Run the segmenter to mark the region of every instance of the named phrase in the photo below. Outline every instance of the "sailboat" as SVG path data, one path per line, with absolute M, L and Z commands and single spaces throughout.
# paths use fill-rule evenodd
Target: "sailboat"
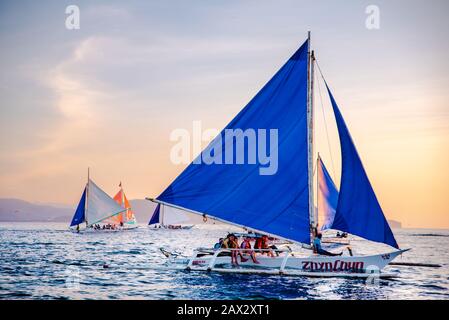
M 121 206 L 98 186 L 91 180 L 88 171 L 88 179 L 75 213 L 70 224 L 70 229 L 77 232 L 84 231 L 92 231 L 98 229 L 93 227 L 101 224 L 108 219 L 127 211 L 127 209 Z
M 120 189 L 113 199 L 123 208 L 127 210 L 118 214 L 107 219 L 105 222 L 115 226 L 121 230 L 128 230 L 137 228 L 138 226 L 136 218 L 129 202 L 123 190 L 122 184 L 120 181 L 119 187 Z
M 310 31 L 308 38 L 272 78 L 243 109 L 203 151 L 154 201 L 159 204 L 203 216 L 209 216 L 228 224 L 253 230 L 258 233 L 289 241 L 310 248 L 314 231 L 318 226 L 314 201 L 314 102 L 313 95 L 314 85 L 315 53 L 311 50 Z M 299 254 L 286 250 L 278 250 L 279 256 L 259 255 L 257 265 L 250 259 L 240 262 L 240 268 L 228 268 L 231 264 L 230 251 L 243 249 L 196 249 L 191 257 L 183 257 L 166 254 L 171 262 L 189 270 L 250 273 L 285 274 L 315 276 L 336 276 L 367 277 L 374 273 L 387 277 L 391 275 L 383 270 L 392 260 L 409 249 L 400 249 L 384 215 L 367 175 L 343 117 L 327 83 L 327 90 L 335 118 L 339 136 L 342 166 L 340 184 L 337 199 L 335 204 L 335 192 L 322 192 L 319 206 L 330 214 L 324 221 L 330 228 L 376 242 L 385 244 L 391 247 L 387 252 L 367 255 L 353 255 L 349 252 L 339 256 L 322 256 L 307 250 Z M 240 164 L 206 163 L 197 160 L 211 155 L 225 155 L 226 149 L 234 141 L 226 138 L 226 130 L 277 130 L 279 143 L 268 146 L 270 153 L 276 152 L 278 156 L 277 173 L 269 175 L 262 175 L 260 169 L 265 167 L 266 163 L 259 160 Z M 250 157 L 249 146 L 245 151 L 245 160 Z
M 214 224 L 217 222 L 213 219 L 207 218 L 205 215 L 201 216 L 170 206 L 168 206 L 158 203 L 150 219 L 148 224 L 151 230 L 159 230 L 163 229 L 178 230 L 188 230 L 192 228 L 198 224 Z

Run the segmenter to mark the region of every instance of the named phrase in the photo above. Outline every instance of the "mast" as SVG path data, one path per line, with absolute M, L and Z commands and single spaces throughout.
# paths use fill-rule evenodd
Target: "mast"
M 88 172 L 87 179 L 86 190 L 85 207 L 85 216 L 86 228 L 88 225 L 88 221 L 87 217 L 88 209 L 88 205 L 89 189 L 90 173 L 90 169 L 88 166 Z
M 319 152 L 317 153 L 316 172 L 316 191 L 317 205 L 315 215 L 317 225 L 318 224 L 319 218 L 319 194 L 320 196 L 319 187 L 319 166 L 321 163 Z
M 308 86 L 307 97 L 307 105 L 308 139 L 308 179 L 309 201 L 309 215 L 310 227 L 311 235 L 313 229 L 316 225 L 315 217 L 314 212 L 314 201 L 313 178 L 313 142 L 314 128 L 313 123 L 314 119 L 313 114 L 313 86 L 314 70 L 313 66 L 314 58 L 314 53 L 311 49 L 311 33 L 309 30 L 308 35 L 308 63 L 307 82 Z

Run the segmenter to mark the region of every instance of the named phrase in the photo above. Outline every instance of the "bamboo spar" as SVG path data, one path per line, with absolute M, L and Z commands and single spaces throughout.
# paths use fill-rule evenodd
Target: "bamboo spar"
M 314 70 L 313 65 L 314 54 L 311 50 L 311 33 L 309 30 L 308 35 L 308 60 L 307 83 L 308 88 L 307 103 L 307 113 L 308 135 L 308 179 L 309 201 L 309 212 L 310 234 L 313 235 L 313 229 L 316 225 L 315 217 L 314 212 L 314 201 L 313 178 L 313 161 L 314 143 L 313 139 L 314 129 L 313 123 L 314 119 L 313 114 L 313 74 Z

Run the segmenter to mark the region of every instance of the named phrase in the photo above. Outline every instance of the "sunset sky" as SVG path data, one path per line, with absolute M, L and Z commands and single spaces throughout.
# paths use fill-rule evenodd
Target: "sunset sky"
M 191 1 L 0 1 L 0 198 L 21 198 L 33 202 L 76 205 L 85 184 L 88 166 L 94 180 L 110 194 L 115 193 L 121 180 L 129 199 L 157 196 L 186 166 L 170 163 L 170 133 L 177 128 L 191 130 L 193 121 L 201 119 L 204 129 L 224 127 L 245 105 L 304 41 L 308 30 L 312 30 L 312 42 L 318 61 L 340 107 L 386 216 L 402 222 L 405 227 L 449 228 L 449 59 L 449 3 L 444 1 Z M 339 181 L 340 156 L 334 122 L 323 86 L 321 87 L 335 170 L 335 180 Z M 329 169 L 333 171 L 323 123 L 323 116 L 317 86 L 316 95 L 317 146 Z M 66 7 L 73 4 L 80 7 L 80 30 L 69 30 L 65 28 Z M 373 4 L 380 8 L 380 30 L 366 29 L 366 7 Z

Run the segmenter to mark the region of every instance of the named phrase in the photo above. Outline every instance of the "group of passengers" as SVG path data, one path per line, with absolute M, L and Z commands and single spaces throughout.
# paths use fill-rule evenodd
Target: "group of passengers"
M 116 224 L 111 224 L 109 223 L 101 226 L 98 224 L 93 225 L 93 229 L 96 230 L 114 230 L 118 229 L 118 226 L 114 225 Z
M 226 238 L 220 238 L 218 242 L 214 245 L 214 249 L 231 249 L 231 263 L 234 265 L 239 265 L 238 258 L 240 255 L 240 262 L 246 262 L 250 257 L 254 263 L 257 264 L 261 263 L 256 259 L 256 254 L 265 255 L 272 257 L 279 254 L 275 245 L 269 245 L 269 239 L 267 235 L 263 235 L 243 236 L 242 242 L 239 244 L 238 238 L 233 234 L 228 234 Z M 321 244 L 322 234 L 319 232 L 317 226 L 312 230 L 313 234 L 313 251 L 317 254 L 329 256 L 338 256 L 342 255 L 342 252 L 336 253 L 329 252 L 323 249 Z M 254 246 L 250 243 L 255 241 Z
M 215 244 L 214 248 L 217 249 L 223 248 L 226 249 L 231 249 L 231 261 L 233 265 L 239 265 L 239 264 L 237 259 L 239 255 L 241 262 L 246 262 L 250 258 L 252 259 L 253 263 L 257 264 L 261 263 L 256 259 L 256 253 L 263 255 L 265 254 L 270 257 L 274 257 L 273 249 L 277 248 L 274 246 L 270 246 L 268 236 L 262 235 L 259 237 L 255 237 L 245 236 L 240 244 L 237 237 L 233 234 L 228 234 L 227 238 L 220 238 L 218 243 Z M 251 244 L 252 241 L 255 241 L 254 245 Z

